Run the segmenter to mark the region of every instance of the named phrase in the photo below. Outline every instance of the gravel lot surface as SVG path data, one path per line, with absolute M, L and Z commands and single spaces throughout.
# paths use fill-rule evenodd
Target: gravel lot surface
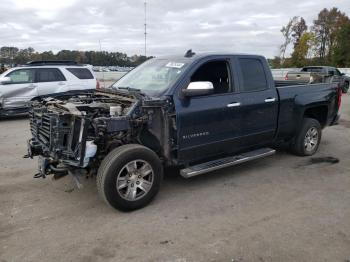
M 111 209 L 98 198 L 94 179 L 84 180 L 84 189 L 77 190 L 68 176 L 56 182 L 49 179 L 32 179 L 37 167 L 36 160 L 23 159 L 26 149 L 26 139 L 30 136 L 27 118 L 0 119 L 0 261 L 92 261 L 299 261 L 350 261 L 350 94 L 343 96 L 342 120 L 339 125 L 325 129 L 318 153 L 313 157 L 297 157 L 282 151 L 271 157 L 189 179 L 181 178 L 176 170 L 168 170 L 159 195 L 148 207 L 131 213 L 124 213 Z

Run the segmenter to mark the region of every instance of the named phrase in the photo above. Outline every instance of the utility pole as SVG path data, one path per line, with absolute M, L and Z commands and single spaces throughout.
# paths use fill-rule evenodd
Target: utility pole
M 147 19 L 146 14 L 146 6 L 147 4 L 145 0 L 144 5 L 144 55 L 146 58 L 147 52 L 147 22 L 146 17 Z
M 103 88 L 105 88 L 105 81 L 104 68 L 102 68 L 102 72 L 103 84 Z M 99 38 L 99 45 L 100 51 L 100 55 L 102 55 L 102 50 L 101 41 Z

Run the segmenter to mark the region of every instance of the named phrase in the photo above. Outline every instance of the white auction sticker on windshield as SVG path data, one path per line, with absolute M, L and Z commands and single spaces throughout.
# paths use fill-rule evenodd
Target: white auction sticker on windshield
M 170 62 L 166 64 L 166 67 L 175 68 L 182 68 L 184 65 L 184 63 L 183 63 Z

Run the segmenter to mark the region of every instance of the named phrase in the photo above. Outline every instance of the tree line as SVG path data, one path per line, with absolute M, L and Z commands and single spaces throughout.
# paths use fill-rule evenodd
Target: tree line
M 291 18 L 287 24 L 282 27 L 281 31 L 284 41 L 280 48 L 280 55 L 269 61 L 273 68 L 288 67 L 301 67 L 309 65 L 332 65 L 338 67 L 350 67 L 350 20 L 348 16 L 337 8 L 333 7 L 334 8 L 321 10 L 311 26 L 308 26 L 304 18 L 296 16 Z M 291 44 L 293 49 L 290 57 L 286 57 L 286 51 Z
M 13 65 L 22 65 L 30 61 L 43 60 L 68 60 L 75 61 L 82 64 L 90 64 L 96 66 L 136 66 L 147 60 L 150 57 L 147 57 L 140 55 L 127 56 L 127 54 L 119 52 L 95 51 L 87 51 L 65 50 L 60 51 L 55 54 L 51 51 L 39 52 L 30 47 L 22 49 L 15 47 L 8 46 L 4 46 L 0 48 L 0 64 Z

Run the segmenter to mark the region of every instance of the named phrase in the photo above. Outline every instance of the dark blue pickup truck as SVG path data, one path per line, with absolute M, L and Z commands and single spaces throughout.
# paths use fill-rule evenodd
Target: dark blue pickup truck
M 189 51 L 185 55 L 151 59 L 130 72 L 118 81 L 109 89 L 92 92 L 74 92 L 42 97 L 35 100 L 30 111 L 30 122 L 32 137 L 28 142 L 28 157 L 39 156 L 39 172 L 35 177 L 45 177 L 51 174 L 57 179 L 68 174 L 73 176 L 80 187 L 79 175 L 97 176 L 97 186 L 99 193 L 105 201 L 113 207 L 122 210 L 131 210 L 140 208 L 148 204 L 159 191 L 164 167 L 175 166 L 180 167 L 180 174 L 186 178 L 273 154 L 275 146 L 282 143 L 290 145 L 291 152 L 301 156 L 314 155 L 320 143 L 322 129 L 327 126 L 336 124 L 339 117 L 338 113 L 341 101 L 341 89 L 335 84 L 330 83 L 312 84 L 300 84 L 288 81 L 274 81 L 265 58 L 261 56 L 241 54 L 205 54 L 197 55 Z

